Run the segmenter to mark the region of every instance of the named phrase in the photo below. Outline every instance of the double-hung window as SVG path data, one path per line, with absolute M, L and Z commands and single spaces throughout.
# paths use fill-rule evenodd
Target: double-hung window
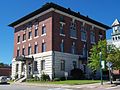
M 75 42 L 73 42 L 71 48 L 71 53 L 74 54 L 75 54 Z
M 22 55 L 25 55 L 25 48 L 22 48 Z
M 28 55 L 31 55 L 31 46 L 29 46 L 28 49 Z
M 26 33 L 24 33 L 23 36 L 23 41 L 27 40 L 26 39 Z
M 63 23 L 60 23 L 60 34 L 64 34 L 64 32 L 63 25 L 64 27 Z
M 45 70 L 45 60 L 42 60 L 41 63 L 41 70 Z
M 46 34 L 46 26 L 44 24 L 42 27 L 42 35 L 45 34 Z
M 20 49 L 18 49 L 17 52 L 17 56 L 20 56 Z
M 35 37 L 39 36 L 38 35 L 38 25 L 39 24 L 35 25 Z
M 90 36 L 91 43 L 95 43 L 95 34 L 92 30 Z
M 32 37 L 32 31 L 29 31 L 28 34 L 28 39 L 31 39 Z
M 18 35 L 17 42 L 18 43 L 20 43 L 20 35 Z
M 81 41 L 86 41 L 87 39 L 87 33 L 84 29 L 83 27 L 81 30 Z
M 77 36 L 76 35 L 77 33 L 76 28 L 76 24 L 72 22 L 71 21 L 70 30 L 70 37 L 76 38 Z
M 46 43 L 42 43 L 42 52 L 45 52 L 46 50 Z
M 63 39 L 60 45 L 60 51 L 63 52 L 64 52 L 64 42 Z
M 65 71 L 65 60 L 61 60 L 61 71 Z
M 34 54 L 38 53 L 38 45 L 35 45 L 34 48 Z

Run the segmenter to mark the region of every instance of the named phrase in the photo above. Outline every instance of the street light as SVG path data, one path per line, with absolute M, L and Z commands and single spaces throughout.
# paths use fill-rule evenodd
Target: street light
M 98 53 L 100 54 L 100 69 L 101 81 L 101 85 L 103 85 L 103 80 L 102 75 L 103 77 L 102 71 L 102 67 L 101 63 L 102 59 L 102 52 Z

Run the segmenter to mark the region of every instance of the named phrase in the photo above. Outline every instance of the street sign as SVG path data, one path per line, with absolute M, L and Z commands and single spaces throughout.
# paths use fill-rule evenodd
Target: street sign
M 109 67 L 108 68 L 112 67 L 113 63 L 112 65 L 112 62 L 108 62 L 105 64 Z
M 66 80 L 67 80 L 68 74 L 68 72 L 64 72 Z
M 105 67 L 105 61 L 101 61 L 101 68 L 104 69 Z

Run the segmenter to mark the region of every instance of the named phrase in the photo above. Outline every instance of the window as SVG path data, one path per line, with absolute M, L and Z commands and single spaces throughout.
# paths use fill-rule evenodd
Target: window
M 45 70 L 45 60 L 42 60 L 41 63 L 41 70 Z
M 26 34 L 23 34 L 23 41 L 27 40 L 26 39 Z
M 118 36 L 118 39 L 120 39 L 120 36 Z
M 28 55 L 32 54 L 31 53 L 31 46 L 29 46 L 28 49 Z
M 46 26 L 42 26 L 42 34 L 46 34 Z
M 45 52 L 46 50 L 46 43 L 42 43 L 42 52 Z
M 34 61 L 34 71 L 38 71 L 37 66 L 37 61 Z
M 78 66 L 77 65 L 76 61 L 73 61 L 73 67 L 74 69 Z
M 71 47 L 71 53 L 74 54 L 75 54 L 75 43 L 74 41 Z
M 63 52 L 64 52 L 64 42 L 63 39 L 60 45 L 60 51 Z
M 86 31 L 82 30 L 81 33 L 81 39 L 82 41 L 86 41 Z
M 64 34 L 63 25 L 64 24 L 60 23 L 60 34 Z
M 84 44 L 83 49 L 83 57 L 86 57 L 87 55 L 87 49 L 86 44 Z
M 22 55 L 25 55 L 25 48 L 22 48 Z
M 114 42 L 114 38 L 113 36 L 113 40 Z
M 114 38 L 117 40 L 117 37 Z
M 63 60 L 61 60 L 61 71 L 65 71 L 65 61 Z
M 32 37 L 32 31 L 29 31 L 28 35 L 28 39 L 31 39 Z
M 38 53 L 38 45 L 35 45 L 34 48 L 34 54 Z
M 71 37 L 75 37 L 76 39 L 76 24 L 72 22 L 70 26 L 70 35 Z
M 20 56 L 20 49 L 18 49 L 17 52 L 17 56 Z
M 17 41 L 18 44 L 20 41 L 20 36 L 19 34 Z
M 38 36 L 38 25 L 35 25 L 35 37 Z
M 60 16 L 60 22 L 64 22 L 64 17 L 62 16 Z
M 99 39 L 101 40 L 103 36 L 101 32 L 99 32 Z
M 95 41 L 95 33 L 93 32 L 91 32 L 90 37 L 91 42 L 94 43 Z

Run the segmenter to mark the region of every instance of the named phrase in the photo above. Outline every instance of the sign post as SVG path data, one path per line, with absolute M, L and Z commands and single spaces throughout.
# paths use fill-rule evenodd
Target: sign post
M 109 76 L 110 82 L 112 85 L 112 73 L 111 75 L 112 65 L 113 65 L 112 62 L 107 62 L 107 64 L 106 65 L 108 66 L 109 72 Z
M 64 72 L 66 80 L 67 80 L 68 76 L 68 72 Z
M 100 69 L 101 81 L 101 85 L 103 85 L 103 80 L 102 75 L 103 77 L 102 68 L 102 63 L 101 65 L 102 59 L 102 52 L 98 53 L 100 54 Z

